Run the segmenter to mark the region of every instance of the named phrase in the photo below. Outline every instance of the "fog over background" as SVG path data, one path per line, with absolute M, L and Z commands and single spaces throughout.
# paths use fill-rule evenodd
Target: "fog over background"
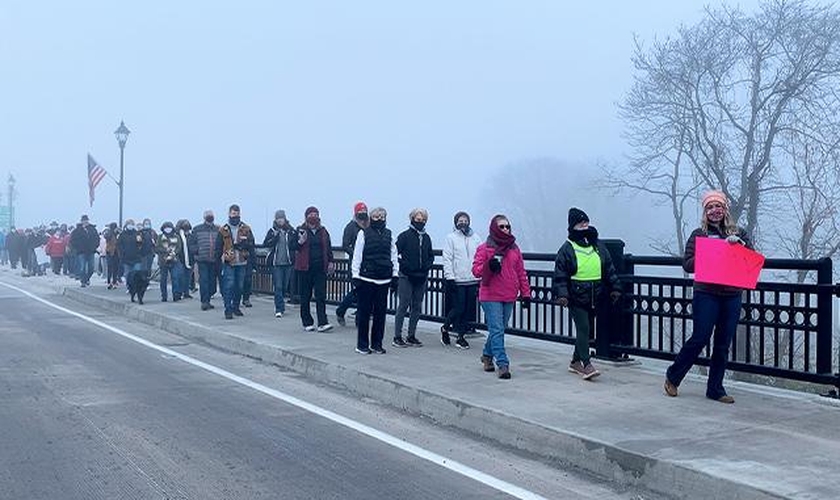
M 132 132 L 126 147 L 125 218 L 151 217 L 156 228 L 165 220 L 188 218 L 197 223 L 206 207 L 224 221 L 229 203 L 240 203 L 243 217 L 262 237 L 277 208 L 285 208 L 293 223 L 300 223 L 307 205 L 317 205 L 336 242 L 356 200 L 388 208 L 391 228 L 403 229 L 410 209 L 418 205 L 430 210 L 429 232 L 437 244 L 451 227 L 454 212 L 465 209 L 474 215 L 473 225 L 484 235 L 490 214 L 511 209 L 503 187 L 525 184 L 532 164 L 555 164 L 552 189 L 539 195 L 556 218 L 539 229 L 556 234 L 556 246 L 537 250 L 554 252 L 565 236 L 565 211 L 574 204 L 587 211 L 604 236 L 625 238 L 632 253 L 651 253 L 646 240 L 671 220 L 667 207 L 657 207 L 642 198 L 619 197 L 592 190 L 588 180 L 598 173 L 596 162 L 620 163 L 627 151 L 616 106 L 632 83 L 633 33 L 646 41 L 673 33 L 680 24 L 692 24 L 702 17 L 702 3 L 651 0 L 635 2 L 487 1 L 442 2 L 330 1 L 292 2 L 82 2 L 5 0 L 0 8 L 0 90 L 0 171 L 4 182 L 9 171 L 17 178 L 17 226 L 76 221 L 85 212 L 99 225 L 118 220 L 118 189 L 109 178 L 100 183 L 93 208 L 88 206 L 86 155 L 89 151 L 115 178 L 119 176 L 119 151 L 113 132 L 123 119 Z M 739 2 L 748 11 L 758 2 Z M 523 248 L 535 250 L 523 236 Z M 514 231 L 525 224 L 513 219 Z

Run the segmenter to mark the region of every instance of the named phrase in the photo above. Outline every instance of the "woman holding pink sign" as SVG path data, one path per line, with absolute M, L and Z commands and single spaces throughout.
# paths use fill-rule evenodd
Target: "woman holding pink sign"
M 672 365 L 667 370 L 664 388 L 667 395 L 673 397 L 678 396 L 678 387 L 714 333 L 706 395 L 710 399 L 729 404 L 734 403 L 734 398 L 726 393 L 723 382 L 730 346 L 736 330 L 741 310 L 742 288 L 720 284 L 700 282 L 695 278 L 692 304 L 693 334 L 683 346 Z M 687 273 L 694 273 L 697 256 L 696 250 L 698 238 L 712 238 L 725 241 L 732 245 L 742 245 L 751 249 L 751 244 L 746 232 L 735 224 L 729 212 L 729 201 L 723 192 L 714 190 L 706 193 L 702 199 L 703 214 L 700 227 L 694 230 L 688 239 L 684 253 L 683 268 Z

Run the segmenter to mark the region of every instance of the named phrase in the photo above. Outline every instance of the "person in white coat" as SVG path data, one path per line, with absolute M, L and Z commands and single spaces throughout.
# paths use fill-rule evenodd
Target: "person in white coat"
M 470 227 L 470 216 L 465 212 L 457 212 L 454 217 L 455 230 L 447 235 L 442 252 L 442 259 L 446 289 L 446 300 L 448 312 L 441 328 L 441 342 L 445 347 L 451 344 L 450 333 L 454 332 L 458 335 L 454 345 L 462 349 L 468 349 L 469 345 L 465 338 L 465 334 L 472 328 L 476 317 L 476 309 L 479 280 L 472 274 L 472 267 L 477 247 L 483 242 Z

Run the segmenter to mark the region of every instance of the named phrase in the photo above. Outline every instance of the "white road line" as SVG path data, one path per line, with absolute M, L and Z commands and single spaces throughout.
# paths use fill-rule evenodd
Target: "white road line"
M 547 500 L 546 498 L 530 491 L 405 441 L 389 434 L 274 389 L 268 387 L 215 366 L 153 343 L 83 314 L 71 310 L 51 302 L 10 284 L 0 282 L 0 284 L 47 306 L 92 324 L 149 348 L 173 357 L 284 402 L 332 421 L 406 452 L 486 485 L 516 498 L 526 500 Z

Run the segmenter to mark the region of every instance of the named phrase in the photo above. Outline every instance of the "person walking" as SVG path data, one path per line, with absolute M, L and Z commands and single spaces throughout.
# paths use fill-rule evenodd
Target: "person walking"
M 597 229 L 589 224 L 590 220 L 585 211 L 572 207 L 568 214 L 568 238 L 559 249 L 556 255 L 552 289 L 555 302 L 564 307 L 568 307 L 575 326 L 576 338 L 575 348 L 568 371 L 576 374 L 589 381 L 601 374 L 590 361 L 589 344 L 594 332 L 595 319 L 607 316 L 610 301 L 617 303 L 621 295 L 620 284 L 609 252 L 599 239 Z
M 289 222 L 284 210 L 276 210 L 272 227 L 268 230 L 263 242 L 263 246 L 270 249 L 265 262 L 271 268 L 274 298 L 275 318 L 282 318 L 285 313 L 285 298 L 289 287 L 293 262 L 292 258 L 291 243 L 297 236 L 295 231 Z
M 64 264 L 64 259 L 68 235 L 61 232 L 60 230 L 56 229 L 48 236 L 48 240 L 44 247 L 44 251 L 49 258 L 53 274 L 60 275 Z
M 410 227 L 398 235 L 396 242 L 399 268 L 398 305 L 395 318 L 395 329 L 392 345 L 396 347 L 422 347 L 422 342 L 416 338 L 416 332 L 422 305 L 427 288 L 428 276 L 434 262 L 434 257 L 431 238 L 425 231 L 426 224 L 428 220 L 428 212 L 420 207 L 410 211 L 409 217 Z M 410 310 L 407 338 L 403 341 L 402 334 L 403 325 L 406 313 Z
M 300 313 L 303 326 L 306 331 L 312 331 L 316 329 L 310 309 L 310 304 L 314 296 L 316 306 L 317 324 L 317 331 L 321 332 L 330 331 L 333 327 L 329 324 L 326 312 L 326 277 L 334 271 L 333 256 L 330 235 L 326 228 L 322 226 L 319 211 L 315 206 L 309 206 L 305 212 L 305 221 L 298 229 L 297 238 L 292 239 L 292 248 L 296 250 L 295 269 L 299 274 L 301 291 L 300 306 Z
M 180 219 L 175 226 L 175 232 L 179 239 L 180 252 L 178 254 L 181 261 L 182 268 L 180 288 L 182 292 L 182 299 L 192 299 L 190 292 L 193 284 L 192 281 L 194 262 L 194 254 L 190 248 L 190 244 L 192 228 L 191 223 L 186 219 Z
M 254 247 L 254 239 L 250 226 L 242 222 L 239 205 L 230 205 L 228 222 L 220 228 L 216 243 L 216 258 L 222 261 L 221 277 L 225 319 L 229 320 L 236 316 L 243 316 L 240 306 L 241 298 L 248 258 Z
M 95 226 L 90 223 L 87 215 L 82 215 L 79 226 L 74 229 L 70 237 L 70 244 L 78 256 L 79 268 L 78 267 L 79 278 L 82 287 L 86 287 L 90 285 L 90 278 L 94 272 L 95 258 L 95 254 L 99 245 L 99 235 Z
M 667 368 L 664 386 L 665 392 L 670 397 L 678 397 L 678 389 L 682 381 L 714 334 L 706 393 L 707 398 L 723 403 L 730 404 L 735 402 L 734 398 L 726 393 L 723 383 L 730 347 L 736 331 L 740 315 L 743 289 L 723 285 L 694 282 L 692 303 L 692 315 L 693 331 L 691 336 L 682 347 L 673 363 Z M 746 231 L 735 223 L 729 211 L 729 202 L 724 192 L 713 190 L 704 194 L 702 201 L 702 216 L 700 226 L 692 232 L 686 244 L 683 260 L 683 269 L 688 273 L 695 273 L 696 247 L 697 238 L 708 238 L 723 239 L 731 245 L 742 245 L 752 249 L 752 243 Z
M 0 265 L 4 266 L 8 264 L 9 259 L 8 258 L 8 253 L 6 245 L 6 231 L 0 229 Z
M 127 287 L 129 273 L 134 272 L 145 271 L 145 263 L 148 255 L 154 253 L 154 246 L 150 238 L 144 233 L 137 229 L 133 219 L 126 219 L 123 230 L 118 237 L 117 242 L 117 253 L 123 269 L 122 275 L 126 280 Z
M 358 232 L 355 244 L 351 268 L 352 276 L 356 286 L 358 300 L 357 317 L 357 341 L 355 352 L 362 354 L 386 354 L 382 344 L 384 335 L 388 293 L 389 289 L 396 294 L 399 283 L 398 270 L 399 263 L 395 240 L 387 226 L 387 211 L 379 206 L 370 212 L 370 226 Z
M 442 260 L 445 283 L 445 299 L 449 307 L 443 324 L 440 329 L 441 335 L 441 343 L 445 346 L 451 345 L 450 333 L 454 331 L 458 334 L 454 345 L 462 349 L 469 349 L 469 344 L 465 338 L 465 334 L 470 331 L 476 319 L 476 309 L 479 281 L 472 273 L 472 266 L 477 248 L 481 243 L 480 239 L 470 226 L 471 220 L 469 215 L 465 212 L 457 212 L 453 218 L 455 229 L 447 235 L 442 252 Z
M 352 262 L 353 251 L 358 232 L 368 227 L 369 223 L 369 217 L 367 205 L 362 202 L 357 202 L 354 207 L 353 219 L 350 220 L 343 231 L 342 248 L 347 256 L 348 260 L 348 264 Z M 357 300 L 357 293 L 355 288 L 352 284 L 352 274 L 350 273 L 351 280 L 351 287 L 348 293 L 344 297 L 339 305 L 336 309 L 336 318 L 339 325 L 344 326 L 346 325 L 345 315 L 348 308 L 356 306 Z
M 214 308 L 210 301 L 219 288 L 220 268 L 220 260 L 217 256 L 216 245 L 220 231 L 220 227 L 214 223 L 215 219 L 213 211 L 207 209 L 203 214 L 203 223 L 196 226 L 188 238 L 192 241 L 188 246 L 198 267 L 199 293 L 202 311 L 206 311 Z
M 117 251 L 117 244 L 120 233 L 116 223 L 112 221 L 104 231 L 104 236 L 106 241 L 105 250 L 105 256 L 107 260 L 107 275 L 106 279 L 108 290 L 118 288 L 120 281 L 120 277 L 122 268 Z
M 158 239 L 158 235 L 152 227 L 151 219 L 147 218 L 143 220 L 142 225 L 139 229 L 143 234 L 143 237 L 147 239 L 151 242 L 153 248 L 157 248 Z M 155 256 L 155 252 L 153 251 L 145 256 L 143 264 L 144 265 L 144 269 L 150 276 L 152 269 Z
M 173 302 L 177 302 L 181 300 L 183 295 L 182 285 L 183 281 L 182 275 L 183 271 L 182 259 L 183 261 L 182 249 L 179 236 L 175 232 L 174 224 L 169 221 L 165 221 L 161 227 L 156 246 L 156 250 L 158 262 L 158 266 L 160 273 L 159 278 L 161 297 L 161 302 L 167 302 L 168 298 L 168 282 L 171 281 L 172 296 Z
M 505 351 L 504 340 L 505 330 L 513 311 L 514 305 L 519 298 L 523 311 L 529 311 L 531 290 L 522 255 L 514 237 L 509 219 L 504 215 L 496 215 L 491 220 L 488 239 L 477 248 L 472 268 L 473 276 L 480 278 L 479 299 L 484 310 L 488 333 L 481 358 L 484 370 L 488 372 L 495 371 L 494 361 L 499 370 L 499 379 L 511 379 L 509 359 Z

